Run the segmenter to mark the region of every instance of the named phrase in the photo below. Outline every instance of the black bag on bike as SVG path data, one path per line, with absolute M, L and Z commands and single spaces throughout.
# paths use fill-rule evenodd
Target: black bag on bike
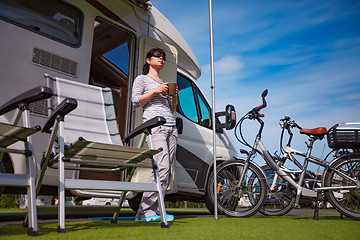
M 328 144 L 329 147 L 335 149 L 360 149 L 360 123 L 340 123 L 342 124 L 337 124 L 332 127 L 328 130 L 327 138 Z

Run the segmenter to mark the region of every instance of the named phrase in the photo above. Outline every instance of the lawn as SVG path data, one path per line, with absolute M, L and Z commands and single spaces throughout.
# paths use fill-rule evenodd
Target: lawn
M 120 221 L 116 224 L 111 224 L 109 220 L 78 222 L 66 222 L 66 233 L 56 233 L 57 223 L 45 224 L 39 224 L 40 235 L 36 237 L 27 237 L 26 233 L 27 229 L 19 225 L 4 226 L 0 226 L 0 239 L 9 239 L 13 240 L 26 238 L 51 240 L 52 239 L 78 240 L 85 239 L 168 239 L 245 239 L 289 239 L 294 240 L 298 239 L 305 240 L 315 239 L 317 240 L 324 239 L 328 240 L 333 239 L 340 239 L 353 240 L 360 239 L 360 222 L 345 218 L 339 218 L 339 215 L 329 216 L 321 216 L 319 221 L 313 220 L 311 216 L 294 216 L 268 217 L 256 216 L 248 218 L 234 218 L 220 217 L 218 221 L 211 217 L 189 218 L 176 219 L 171 223 L 171 227 L 167 229 L 160 229 L 160 223 L 140 223 L 133 221 Z

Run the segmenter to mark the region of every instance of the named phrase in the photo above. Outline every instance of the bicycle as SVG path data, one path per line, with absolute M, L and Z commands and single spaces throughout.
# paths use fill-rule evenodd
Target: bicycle
M 291 144 L 293 136 L 291 129 L 298 128 L 303 135 L 302 129 L 296 122 L 291 120 L 290 116 L 286 116 L 282 119 L 280 119 L 281 134 L 280 141 L 280 149 L 282 156 L 273 156 L 273 158 L 277 160 L 277 166 L 285 168 L 285 164 L 286 160 L 290 159 L 299 170 L 291 170 L 287 169 L 287 171 L 291 173 L 295 179 L 299 179 L 301 172 L 305 170 L 305 175 L 303 183 L 307 188 L 314 189 L 321 186 L 321 175 L 316 174 L 306 168 L 296 159 L 294 155 L 300 156 L 306 158 L 306 153 L 301 152 L 291 148 Z M 296 193 L 290 189 L 286 181 L 280 178 L 274 170 L 269 166 L 265 164 L 262 168 L 269 181 L 268 197 L 264 204 L 263 208 L 259 210 L 262 214 L 270 216 L 281 216 L 286 214 L 294 208 L 296 197 L 295 199 Z M 283 147 L 284 130 L 287 130 L 289 137 L 285 150 Z M 326 160 L 331 153 L 336 152 L 333 150 L 323 159 Z M 315 158 L 309 153 L 310 157 L 308 158 Z M 307 144 L 309 152 L 311 150 Z M 321 140 L 319 137 L 315 140 Z M 308 164 L 305 159 L 304 163 Z M 320 130 L 325 132 L 325 129 Z M 312 141 L 310 137 L 309 141 Z
M 276 174 L 272 183 L 268 188 L 270 194 L 273 193 L 281 193 L 280 189 L 286 189 L 289 200 L 281 209 L 285 212 L 290 210 L 294 205 L 298 205 L 301 196 L 317 198 L 319 193 L 324 192 L 325 196 L 335 209 L 346 216 L 353 219 L 360 220 L 360 151 L 359 128 L 346 127 L 342 130 L 337 128 L 343 125 L 336 125 L 328 131 L 324 128 L 306 129 L 301 129 L 301 133 L 306 134 L 309 138 L 308 149 L 306 153 L 303 153 L 290 148 L 288 149 L 289 153 L 287 157 L 292 158 L 294 154 L 305 157 L 305 160 L 299 171 L 293 171 L 281 165 L 281 161 L 277 161 L 267 150 L 261 140 L 264 123 L 260 118 L 265 116 L 259 111 L 267 106 L 265 98 L 268 92 L 266 89 L 262 95 L 263 105 L 254 108 L 244 115 L 235 126 L 235 136 L 239 142 L 251 148 L 251 151 L 241 150 L 241 153 L 247 154 L 244 166 L 249 165 L 255 154 L 259 153 L 268 165 Z M 311 152 L 315 141 L 322 139 L 327 135 L 329 144 L 336 153 L 335 158 L 330 162 L 311 156 Z M 321 187 L 314 183 L 311 187 L 304 184 L 306 174 L 310 174 L 307 168 L 309 161 L 326 168 L 321 181 Z M 260 124 L 260 127 L 253 146 L 247 143 L 243 136 L 241 128 L 243 123 L 246 119 L 255 120 Z M 264 205 L 260 210 L 266 212 L 270 215 L 266 205 L 264 200 Z M 355 140 L 351 142 L 346 139 L 349 136 Z M 238 128 L 241 140 L 236 132 Z M 262 194 L 267 193 L 265 190 Z

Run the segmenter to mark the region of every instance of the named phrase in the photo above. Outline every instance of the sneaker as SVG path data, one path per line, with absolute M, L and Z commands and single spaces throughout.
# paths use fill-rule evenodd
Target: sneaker
M 161 220 L 161 216 L 159 215 L 151 215 L 153 216 L 148 216 L 141 218 L 135 218 L 135 221 L 140 222 L 160 222 Z
M 161 216 L 159 215 L 154 215 L 145 217 L 138 219 L 140 218 L 135 218 L 135 221 L 140 222 L 160 222 L 161 220 Z M 174 221 L 174 216 L 172 215 L 166 214 L 166 218 L 168 222 L 173 221 Z
M 166 219 L 168 222 L 173 221 L 174 221 L 174 216 L 169 214 L 166 214 Z

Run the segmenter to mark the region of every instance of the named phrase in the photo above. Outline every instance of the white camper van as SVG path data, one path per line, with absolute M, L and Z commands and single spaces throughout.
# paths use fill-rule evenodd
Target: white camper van
M 141 72 L 145 55 L 151 48 L 160 47 L 166 51 L 167 59 L 161 78 L 169 82 L 177 82 L 179 89 L 179 100 L 176 116 L 179 138 L 176 160 L 172 169 L 172 181 L 166 193 L 166 199 L 171 201 L 182 200 L 201 201 L 205 196 L 208 179 L 212 171 L 213 162 L 211 108 L 208 100 L 196 82 L 201 73 L 199 64 L 192 51 L 175 27 L 149 2 L 144 0 L 0 0 L 0 74 L 1 78 L 0 97 L 0 106 L 13 97 L 35 86 L 46 85 L 44 74 L 86 84 L 111 88 L 120 135 L 123 137 L 141 123 L 141 109 L 133 109 L 130 98 L 133 80 Z M 219 119 L 217 134 L 217 161 L 229 160 L 237 155 L 235 147 Z M 12 173 L 22 173 L 26 170 L 21 155 L 5 154 L 0 165 L 0 171 Z M 42 126 L 48 117 L 48 100 L 42 100 L 30 105 L 32 123 Z M 47 144 L 49 136 L 43 133 L 36 133 L 33 137 L 33 151 L 37 164 L 36 174 L 39 175 L 42 156 Z M 57 169 L 47 169 L 40 194 L 57 195 Z M 109 192 L 71 190 L 72 195 L 86 198 L 119 196 Z M 117 179 L 118 175 L 84 172 L 73 174 L 76 178 L 108 179 Z M 146 181 L 150 173 L 137 172 L 132 181 Z M 0 115 L 0 122 L 9 123 L 11 115 Z M 6 186 L 3 192 L 12 193 L 20 191 Z M 126 197 L 131 201 L 135 194 L 130 194 Z M 137 141 L 130 143 L 134 146 L 138 145 Z

